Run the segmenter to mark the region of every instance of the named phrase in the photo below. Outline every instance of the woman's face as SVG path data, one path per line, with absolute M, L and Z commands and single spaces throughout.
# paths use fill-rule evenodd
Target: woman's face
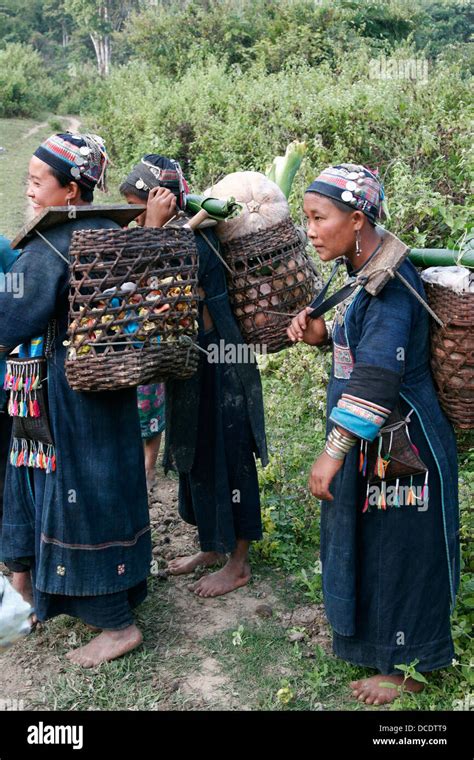
M 307 228 L 308 237 L 322 261 L 329 261 L 341 256 L 345 256 L 353 252 L 355 248 L 356 229 L 361 227 L 360 212 L 347 213 L 339 209 L 327 198 L 318 195 L 312 192 L 305 193 L 303 210 L 308 221 Z
M 146 201 L 142 200 L 137 196 L 133 194 L 126 193 L 125 198 L 128 203 L 132 205 L 146 205 Z M 143 227 L 145 226 L 146 210 L 144 210 L 141 214 L 134 219 L 135 222 L 138 226 Z
M 50 167 L 44 162 L 34 155 L 30 160 L 29 167 L 26 194 L 31 203 L 33 209 L 36 215 L 45 208 L 49 206 L 67 206 L 68 202 L 76 205 L 81 202 L 80 197 L 80 192 L 77 183 L 73 182 L 69 183 L 66 187 L 62 187 L 57 180 L 51 173 Z

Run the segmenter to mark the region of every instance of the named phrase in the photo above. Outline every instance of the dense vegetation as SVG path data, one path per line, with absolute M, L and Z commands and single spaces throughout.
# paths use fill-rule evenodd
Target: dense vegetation
M 9 0 L 0 7 L 0 116 L 35 116 L 43 110 L 78 114 L 104 135 L 115 166 L 116 180 L 142 152 L 159 151 L 180 158 L 195 189 L 202 189 L 222 173 L 241 168 L 262 169 L 294 137 L 308 141 L 307 157 L 292 199 L 296 214 L 302 189 L 320 167 L 332 160 L 355 159 L 380 168 L 385 180 L 394 231 L 403 232 L 408 243 L 420 246 L 454 246 L 464 234 L 468 221 L 468 197 L 473 153 L 469 134 L 472 45 L 469 41 L 469 4 L 461 0 L 440 0 L 414 3 L 403 0 L 353 2 L 245 0 L 152 3 L 107 3 L 122 8 L 121 22 L 112 36 L 112 65 L 108 77 L 98 76 L 92 41 L 94 18 L 83 9 L 103 3 L 72 0 L 43 3 Z M 13 18 L 15 8 L 22 14 Z
M 85 124 L 103 134 L 113 161 L 112 181 L 116 184 L 133 162 L 146 152 L 160 152 L 179 158 L 194 189 L 200 190 L 225 173 L 240 168 L 261 170 L 295 138 L 307 141 L 307 153 L 290 201 L 295 219 L 299 219 L 302 191 L 319 169 L 330 162 L 353 160 L 381 169 L 391 215 L 388 227 L 417 247 L 456 247 L 468 233 L 473 155 L 470 133 L 473 54 L 470 38 L 471 4 L 462 0 L 364 0 L 292 0 L 218 0 L 104 3 L 94 0 L 4 0 L 0 6 L 0 118 L 69 114 L 79 114 Z M 291 573 L 308 601 L 320 601 L 320 574 L 314 568 L 318 543 L 317 507 L 306 491 L 307 471 L 322 446 L 327 358 L 302 347 L 269 358 L 263 370 L 272 462 L 261 475 L 266 536 L 255 551 L 255 558 Z M 452 699 L 463 700 L 472 688 L 472 638 L 474 586 L 469 574 L 470 505 L 473 501 L 474 457 L 466 437 L 460 439 L 463 559 L 462 589 L 454 623 L 458 664 L 437 682 L 420 707 L 452 709 Z M 110 42 L 109 75 L 99 76 L 98 60 L 93 38 Z M 116 15 L 106 23 L 97 16 L 98 8 L 109 5 Z

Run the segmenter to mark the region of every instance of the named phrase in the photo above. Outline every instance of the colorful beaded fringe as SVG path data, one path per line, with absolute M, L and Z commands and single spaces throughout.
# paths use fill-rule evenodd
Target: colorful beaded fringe
M 374 468 L 374 473 L 380 480 L 380 491 L 377 500 L 377 508 L 385 511 L 389 505 L 387 499 L 387 483 L 385 479 L 387 468 L 390 462 L 390 448 L 384 458 L 382 455 L 382 436 L 379 436 L 378 454 L 376 460 Z M 427 496 L 428 484 L 428 471 L 426 473 L 421 495 L 417 497 L 413 484 L 413 477 L 410 477 L 410 483 L 407 494 L 406 505 L 410 506 L 418 504 L 424 504 Z M 365 478 L 367 474 L 367 454 L 368 442 L 361 439 L 359 458 L 359 471 Z M 394 500 L 393 506 L 397 508 L 401 508 L 400 499 L 400 490 L 399 479 L 396 478 Z M 363 514 L 368 511 L 369 505 L 369 494 L 371 486 L 375 485 L 367 480 L 366 498 L 362 510 Z M 411 445 L 416 454 L 420 456 L 417 448 L 411 441 Z
M 10 391 L 10 396 L 8 404 L 8 414 L 13 417 L 29 417 L 36 418 L 40 417 L 40 408 L 36 396 L 36 391 L 40 385 L 40 373 L 41 363 L 36 361 L 25 363 L 12 361 L 7 363 L 7 368 L 3 386 L 4 390 Z
M 25 466 L 42 469 L 48 474 L 56 470 L 56 458 L 54 446 L 30 440 L 13 438 L 12 447 L 10 454 L 10 465 L 17 467 Z

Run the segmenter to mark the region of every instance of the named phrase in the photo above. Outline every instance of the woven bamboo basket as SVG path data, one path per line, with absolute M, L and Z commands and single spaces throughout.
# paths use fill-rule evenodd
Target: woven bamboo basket
M 267 353 L 274 353 L 292 345 L 286 333 L 292 315 L 309 305 L 317 291 L 322 285 L 314 266 L 305 251 L 305 246 L 292 220 L 286 220 L 265 231 L 244 236 L 223 244 L 223 254 L 232 272 L 228 277 L 228 288 L 230 300 L 242 334 L 246 342 L 266 347 Z M 274 312 L 281 312 L 281 316 Z
M 466 293 L 458 294 L 449 288 L 430 283 L 424 283 L 428 301 L 431 307 L 445 324 L 443 328 L 432 321 L 431 338 L 431 361 L 434 378 L 437 385 L 440 402 L 447 416 L 455 426 L 461 429 L 474 429 L 474 293 Z
M 198 262 L 194 234 L 182 228 L 167 227 L 158 229 L 144 228 L 78 231 L 74 233 L 70 249 L 71 261 L 71 282 L 69 304 L 68 350 L 65 366 L 67 379 L 72 389 L 82 391 L 115 390 L 177 378 L 190 377 L 197 369 L 199 357 L 196 347 L 198 306 L 197 285 Z

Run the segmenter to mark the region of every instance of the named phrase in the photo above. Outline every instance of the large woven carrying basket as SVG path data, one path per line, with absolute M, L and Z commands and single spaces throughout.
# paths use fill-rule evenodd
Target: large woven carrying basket
M 432 320 L 431 337 L 431 361 L 434 378 L 438 388 L 438 397 L 447 416 L 456 427 L 463 429 L 474 429 L 474 293 L 457 293 L 449 288 L 430 283 L 424 283 L 429 305 L 446 325 L 442 328 Z
M 314 267 L 305 250 L 305 245 L 292 221 L 287 220 L 259 233 L 254 233 L 222 244 L 224 256 L 232 271 L 228 279 L 228 291 L 234 314 L 238 320 L 241 332 L 246 342 L 263 347 L 269 353 L 274 353 L 292 345 L 286 332 L 291 318 L 288 314 L 295 314 L 308 305 L 322 285 Z M 282 312 L 281 316 L 271 312 Z
M 78 231 L 74 233 L 70 249 L 71 261 L 71 282 L 69 304 L 68 350 L 65 367 L 67 379 L 72 389 L 82 391 L 114 390 L 177 378 L 188 378 L 196 371 L 199 359 L 194 343 L 197 336 L 197 280 L 198 264 L 194 233 L 182 228 L 167 227 L 158 229 L 144 228 Z

